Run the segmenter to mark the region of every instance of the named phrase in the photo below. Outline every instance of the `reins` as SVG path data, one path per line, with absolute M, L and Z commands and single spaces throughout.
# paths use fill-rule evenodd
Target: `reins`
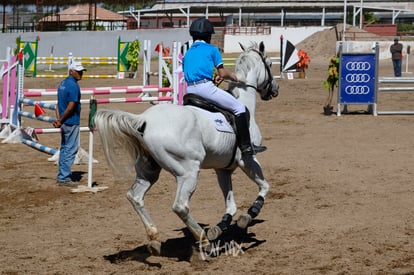
M 268 76 L 267 81 L 264 87 L 265 90 L 267 90 L 268 96 L 271 92 L 272 88 L 271 82 L 272 84 L 273 79 L 271 71 L 269 67 L 266 62 L 265 57 L 262 53 L 255 49 L 250 49 L 250 51 L 252 51 L 258 54 L 260 57 L 263 63 L 266 70 L 266 72 Z M 255 90 L 259 89 L 258 88 L 257 86 L 243 82 L 239 82 L 227 81 L 225 82 L 230 82 L 237 87 L 246 87 L 251 88 Z M 216 85 L 220 85 L 221 84 L 223 80 L 221 81 Z

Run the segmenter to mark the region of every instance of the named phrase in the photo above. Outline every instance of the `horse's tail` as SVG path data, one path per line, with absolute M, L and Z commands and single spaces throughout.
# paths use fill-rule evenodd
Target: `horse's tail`
M 145 154 L 145 150 L 143 144 L 142 134 L 145 127 L 145 121 L 141 116 L 118 110 L 107 110 L 103 109 L 97 111 L 94 118 L 95 124 L 99 133 L 106 158 L 110 167 L 119 173 L 127 172 L 129 173 L 134 166 L 139 154 Z M 124 161 L 129 160 L 127 163 Z M 130 158 L 125 158 L 126 156 Z

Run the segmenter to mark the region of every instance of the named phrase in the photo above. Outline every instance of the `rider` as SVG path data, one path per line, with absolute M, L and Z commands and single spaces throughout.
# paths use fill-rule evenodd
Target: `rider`
M 236 75 L 227 71 L 224 67 L 222 58 L 218 48 L 210 44 L 211 37 L 214 32 L 214 28 L 211 22 L 204 18 L 199 18 L 192 23 L 190 27 L 190 33 L 194 42 L 186 53 L 183 60 L 183 68 L 185 80 L 187 83 L 187 93 L 193 93 L 198 95 L 222 108 L 227 110 L 234 114 L 237 133 L 237 142 L 242 154 L 243 161 L 251 163 L 255 151 L 250 139 L 248 115 L 246 106 L 239 101 L 232 95 L 216 86 L 213 81 L 218 82 L 223 79 L 227 79 L 232 81 L 237 82 L 238 80 Z M 217 70 L 217 76 L 213 80 L 213 73 L 215 67 Z

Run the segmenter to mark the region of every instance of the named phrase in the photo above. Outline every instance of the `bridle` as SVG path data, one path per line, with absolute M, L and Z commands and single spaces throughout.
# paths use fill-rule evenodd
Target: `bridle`
M 273 76 L 271 70 L 270 65 L 268 65 L 266 61 L 266 57 L 259 51 L 255 49 L 248 49 L 258 54 L 266 70 L 267 77 L 267 81 L 263 88 L 259 90 L 257 86 L 250 84 L 249 83 L 240 81 L 241 82 L 232 82 L 232 85 L 238 87 L 248 87 L 260 92 L 262 100 L 267 101 L 277 96 L 278 93 L 273 91 Z M 263 90 L 267 91 L 266 92 L 265 95 L 261 95 Z
M 266 70 L 267 76 L 268 76 L 267 81 L 263 89 L 266 90 L 266 94 L 263 96 L 261 96 L 262 100 L 269 100 L 272 98 L 273 90 L 272 92 L 273 86 L 272 88 L 273 76 L 270 67 L 266 62 L 266 57 L 259 51 L 255 49 L 251 49 L 251 50 L 259 55 L 263 63 Z M 257 90 L 258 88 L 251 85 L 245 85 Z

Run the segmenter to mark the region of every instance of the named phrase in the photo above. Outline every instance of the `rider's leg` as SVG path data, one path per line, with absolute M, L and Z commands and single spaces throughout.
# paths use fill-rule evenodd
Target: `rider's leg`
M 244 160 L 251 159 L 255 152 L 251 142 L 249 128 L 249 123 L 247 115 L 247 113 L 245 112 L 235 116 L 235 122 L 237 130 L 237 137 L 238 147 L 240 148 L 242 155 L 242 159 Z
M 254 148 L 251 143 L 249 129 L 249 119 L 246 107 L 231 94 L 214 85 L 215 84 L 211 82 L 205 83 L 187 87 L 187 93 L 193 93 L 198 95 L 213 103 L 222 108 L 231 111 L 235 116 L 235 120 L 237 131 L 237 138 L 239 147 L 243 152 L 248 153 L 246 156 L 255 154 L 256 152 Z M 262 152 L 267 149 L 265 148 L 267 147 L 257 146 L 257 151 Z M 249 160 L 252 160 L 251 156 Z

